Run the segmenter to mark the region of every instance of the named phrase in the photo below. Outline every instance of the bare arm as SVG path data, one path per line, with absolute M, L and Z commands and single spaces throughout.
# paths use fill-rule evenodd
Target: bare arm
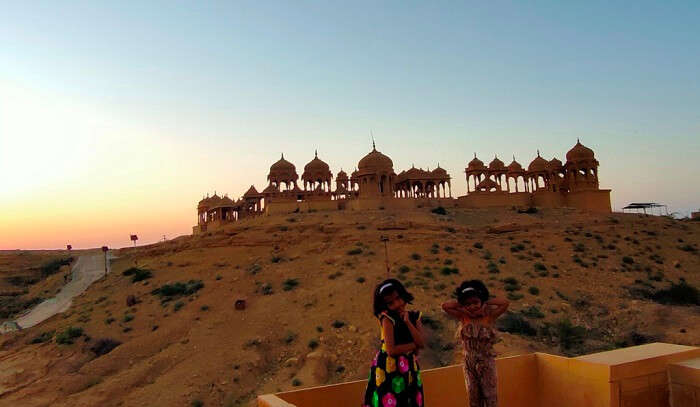
M 493 319 L 497 318 L 504 313 L 505 313 L 509 306 L 509 301 L 503 298 L 491 298 L 486 304 L 488 311 L 488 315 Z
M 394 342 L 394 326 L 388 318 L 383 318 L 382 322 L 382 326 L 387 353 L 391 356 L 396 356 L 414 351 L 418 348 L 415 343 L 396 345 Z
M 460 305 L 458 301 L 454 300 L 450 300 L 442 304 L 442 308 L 445 313 L 449 316 L 460 321 L 468 317 L 462 306 Z

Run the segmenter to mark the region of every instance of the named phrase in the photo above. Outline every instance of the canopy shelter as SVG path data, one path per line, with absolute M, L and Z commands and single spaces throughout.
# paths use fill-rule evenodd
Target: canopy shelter
M 656 203 L 631 203 L 626 206 L 622 208 L 624 213 L 626 210 L 633 211 L 637 213 L 641 210 L 645 214 L 647 214 L 647 210 L 648 208 L 653 216 L 654 213 L 653 208 L 658 208 L 657 215 L 662 215 L 662 208 L 664 209 L 665 215 L 668 215 L 667 205 Z

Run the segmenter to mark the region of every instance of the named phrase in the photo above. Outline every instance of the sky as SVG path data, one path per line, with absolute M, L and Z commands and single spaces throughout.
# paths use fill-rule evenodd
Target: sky
M 378 149 L 393 159 L 395 172 L 411 167 L 434 168 L 437 164 L 451 172 L 453 196 L 466 194 L 464 168 L 475 152 L 487 164 L 495 155 L 508 164 L 513 156 L 525 166 L 540 152 L 546 158 L 563 157 L 578 139 L 597 153 L 601 188 L 610 188 L 615 211 L 636 200 L 669 204 L 669 210 L 686 216 L 700 205 L 700 1 L 577 2 L 333 1 L 246 2 L 132 1 L 0 2 L 0 250 L 130 245 L 129 234 L 138 234 L 142 244 L 191 233 L 198 201 L 208 192 L 240 197 L 252 183 L 262 191 L 269 168 L 283 152 L 300 174 L 316 150 L 333 172 L 350 171 L 371 148 L 371 132 Z

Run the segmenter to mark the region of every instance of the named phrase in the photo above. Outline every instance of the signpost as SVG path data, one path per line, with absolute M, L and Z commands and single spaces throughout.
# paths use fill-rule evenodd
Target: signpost
M 133 243 L 134 245 L 134 248 L 137 240 L 138 240 L 138 236 L 134 234 L 130 235 L 130 239 Z
M 107 271 L 107 257 L 108 247 L 106 246 L 102 246 L 101 250 L 103 251 L 104 255 L 105 274 L 106 277 Z

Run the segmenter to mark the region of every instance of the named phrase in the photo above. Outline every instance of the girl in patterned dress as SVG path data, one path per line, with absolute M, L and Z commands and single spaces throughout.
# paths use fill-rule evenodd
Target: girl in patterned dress
M 469 395 L 469 407 L 497 407 L 497 382 L 494 345 L 498 340 L 494 324 L 497 318 L 507 310 L 509 303 L 506 299 L 495 298 L 489 299 L 489 292 L 485 285 L 479 280 L 464 281 L 455 291 L 456 299 L 443 303 L 442 308 L 450 316 L 460 321 L 460 327 L 458 332 L 463 344 L 465 361 L 464 366 L 464 372 Z
M 378 318 L 381 330 L 381 347 L 373 359 L 362 407 L 422 407 L 424 404 L 421 375 L 417 359 L 418 351 L 424 347 L 423 331 L 420 312 L 406 310 L 406 305 L 411 303 L 414 298 L 397 279 L 387 279 L 375 287 L 373 301 L 374 315 Z

